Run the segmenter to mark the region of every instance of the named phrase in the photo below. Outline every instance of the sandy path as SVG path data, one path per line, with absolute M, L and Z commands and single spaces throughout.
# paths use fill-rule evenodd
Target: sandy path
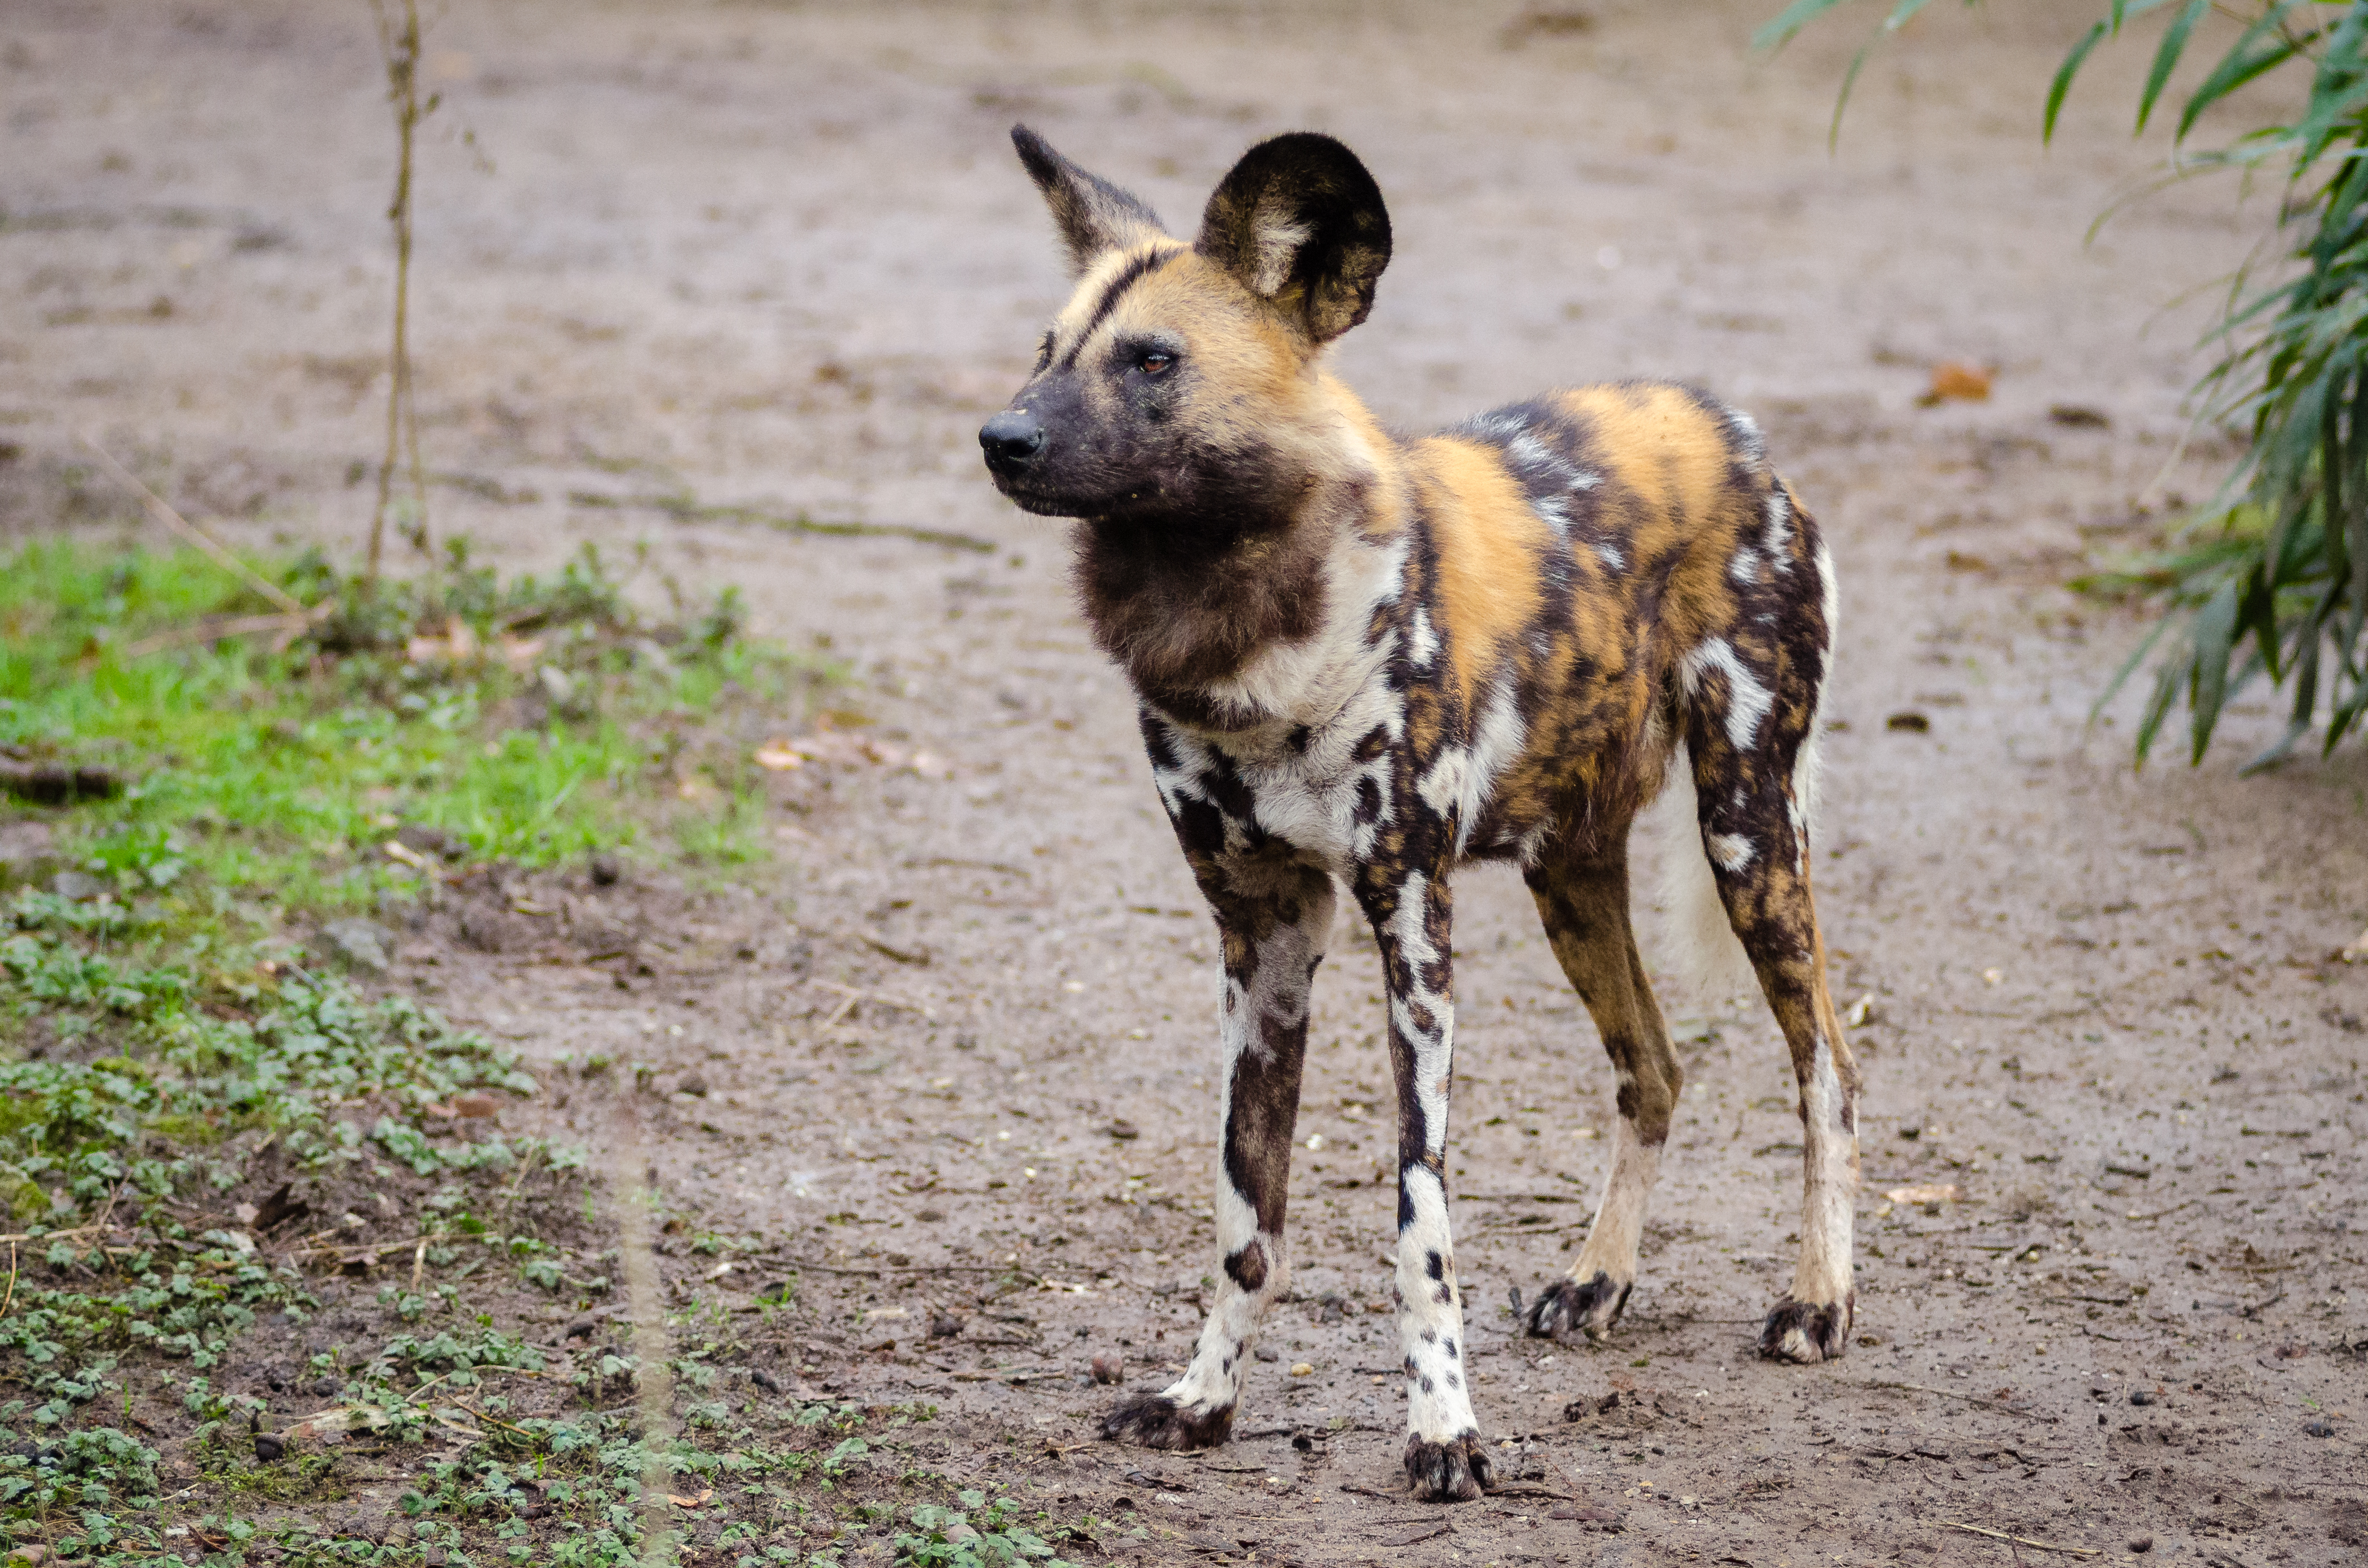
M 643 1107 L 661 1184 L 678 1210 L 857 1274 L 806 1278 L 811 1314 L 779 1354 L 818 1385 L 944 1404 L 932 1463 L 1006 1478 L 1106 1517 L 1121 1494 L 1201 1550 L 1354 1562 L 1439 1528 L 1391 1493 L 1402 1413 L 1384 1316 L 1386 1089 L 1372 949 L 1344 927 L 1318 1010 L 1296 1192 L 1300 1280 L 1234 1448 L 1201 1461 L 1077 1445 L 1102 1397 L 1070 1381 L 1091 1350 L 1124 1347 L 1143 1377 L 1190 1343 L 1212 1148 L 1207 935 L 1150 791 L 1124 696 L 1067 607 L 1060 537 L 1003 507 L 978 475 L 972 430 L 1016 382 L 1061 280 L 1045 224 L 1001 137 L 1019 115 L 1183 222 L 1247 139 L 1300 123 L 1335 130 L 1372 162 L 1392 200 L 1398 259 L 1339 362 L 1387 418 L 1419 426 L 1554 382 L 1642 372 L 1695 378 L 1761 414 L 1779 460 L 1832 536 L 1846 585 L 1820 897 L 1844 1001 L 1870 995 L 1861 1349 L 1809 1372 L 1753 1361 L 1749 1329 L 1782 1280 L 1798 1180 L 1788 1070 L 1764 1014 L 1691 999 L 1687 1104 L 1647 1236 L 1647 1271 L 1616 1346 L 1575 1351 L 1511 1339 L 1502 1301 L 1565 1264 L 1597 1182 L 1610 1075 L 1510 878 L 1471 877 L 1463 902 L 1456 1188 L 1488 1430 L 1520 1439 L 1529 1493 L 1462 1512 L 1421 1548 L 1448 1561 L 1974 1561 L 2001 1551 L 1945 1520 L 2095 1547 L 2333 1563 L 2368 1543 L 2362 1484 L 2362 1063 L 2368 974 L 2328 960 L 2368 919 L 2368 781 L 2359 753 L 2240 782 L 2233 765 L 2272 722 L 2252 703 L 2210 767 L 2129 772 L 2123 723 L 2084 734 L 2086 707 L 2135 629 L 2050 585 L 2094 532 L 2214 477 L 2209 453 L 2168 470 L 2199 305 L 2163 307 L 2239 256 L 2262 216 L 2200 186 L 2142 207 L 2081 249 L 2087 220 L 2145 165 L 2121 135 L 2135 57 L 2105 60 L 2048 156 L 2032 147 L 2036 91 L 2068 34 L 1948 16 L 1868 70 L 1839 157 L 1822 149 L 1842 32 L 1767 67 L 1743 55 L 1754 6 L 1598 6 L 1591 29 L 1504 48 L 1505 8 L 1168 12 L 618 7 L 452 15 L 430 62 L 449 93 L 422 197 L 423 392 L 435 467 L 486 484 L 441 488 L 442 518 L 514 565 L 646 538 L 665 572 L 746 587 L 761 630 L 852 659 L 857 709 L 952 763 L 951 781 L 871 771 L 784 786 L 780 862 L 749 892 L 706 895 L 645 979 L 459 955 L 410 978 L 544 1057 L 612 1050 L 706 1087 Z M 0 530 L 119 513 L 75 469 L 70 433 L 87 426 L 255 533 L 350 542 L 365 509 L 381 297 L 382 129 L 365 34 L 345 7 L 38 4 L 17 9 L 1 59 Z M 634 501 L 687 486 L 704 498 L 975 535 L 988 551 L 673 521 Z M 1924 365 L 1945 355 L 2001 367 L 1991 403 L 1917 410 Z M 962 1267 L 1017 1257 L 1051 1289 L 981 1307 Z M 1882 1187 L 1954 1181 L 1966 1202 L 1884 1212 Z M 601 1136 L 604 1094 L 578 1085 L 552 1112 Z M 930 1346 L 918 1326 L 945 1308 L 968 1317 L 962 1339 Z M 2051 425 L 2054 403 L 2103 410 L 2110 431 Z M 1019 1384 L 963 1376 L 1000 1363 L 1054 1374 Z M 1303 1457 L 1286 1429 L 1340 1427 Z

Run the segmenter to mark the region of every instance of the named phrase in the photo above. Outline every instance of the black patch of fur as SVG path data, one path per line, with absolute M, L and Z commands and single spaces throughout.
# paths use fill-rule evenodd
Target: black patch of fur
M 1824 1304 L 1802 1302 L 1787 1297 L 1778 1302 L 1767 1317 L 1758 1345 L 1759 1353 L 1764 1358 L 1806 1364 L 1840 1358 L 1845 1353 L 1854 1319 L 1854 1292 L 1839 1303 Z M 1811 1354 L 1804 1355 L 1785 1349 L 1783 1341 L 1796 1328 L 1807 1341 Z
M 1191 1415 L 1163 1394 L 1135 1394 L 1121 1402 L 1105 1415 L 1099 1429 L 1103 1439 L 1127 1442 L 1158 1449 L 1192 1450 L 1214 1447 L 1226 1442 L 1235 1410 L 1231 1406 L 1197 1415 Z
M 1464 1433 L 1442 1444 L 1410 1436 L 1405 1451 L 1404 1463 L 1408 1482 L 1417 1502 L 1459 1502 L 1478 1500 L 1495 1482 L 1493 1462 L 1475 1431 Z
M 1393 245 L 1383 193 L 1370 173 L 1347 147 L 1326 135 L 1295 131 L 1272 138 L 1250 148 L 1211 196 L 1195 249 L 1247 286 L 1258 272 L 1266 240 L 1287 229 L 1303 234 L 1293 252 L 1288 273 L 1269 300 L 1293 314 L 1312 343 L 1326 343 L 1366 319 Z
M 1255 1292 L 1262 1287 L 1268 1277 L 1268 1262 L 1264 1247 L 1255 1240 L 1224 1259 L 1224 1267 L 1228 1276 L 1246 1291 Z
M 1584 1283 L 1563 1278 L 1543 1288 L 1530 1306 L 1524 1325 L 1530 1335 L 1565 1341 L 1575 1332 L 1595 1340 L 1605 1336 L 1618 1322 L 1634 1285 L 1615 1285 L 1606 1272 L 1599 1271 Z

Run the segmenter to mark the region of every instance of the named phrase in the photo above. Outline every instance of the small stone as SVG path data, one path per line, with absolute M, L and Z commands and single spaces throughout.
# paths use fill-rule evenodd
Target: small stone
M 597 1328 L 598 1320 L 595 1316 L 586 1315 L 575 1319 L 568 1324 L 564 1334 L 564 1338 L 569 1340 L 591 1338 Z
M 621 869 L 615 856 L 603 852 L 595 852 L 589 856 L 587 868 L 589 878 L 594 886 L 606 888 L 614 885 L 620 880 Z
M 2154 1404 L 2158 1397 L 2152 1391 L 2142 1389 L 2131 1392 L 2128 1402 L 2135 1406 L 2146 1406 Z
M 1312 1376 L 1315 1370 L 1313 1364 L 1302 1361 L 1293 1363 L 1289 1369 L 1292 1376 L 1302 1378 Z
M 85 902 L 97 898 L 107 891 L 107 884 L 97 877 L 82 871 L 67 870 L 59 872 L 51 879 L 51 891 L 56 896 L 74 902 Z
M 705 1097 L 709 1093 L 709 1086 L 703 1078 L 697 1074 L 689 1074 L 681 1079 L 677 1085 L 677 1092 L 697 1097 Z
M 286 1445 L 279 1436 L 268 1433 L 257 1433 L 254 1438 L 254 1449 L 258 1461 L 266 1463 L 275 1462 L 285 1456 Z
M 1099 1354 L 1093 1357 L 1091 1362 L 1092 1379 L 1097 1383 L 1110 1385 L 1121 1383 L 1124 1378 L 1123 1358 L 1114 1354 Z
M 2128 1539 L 2125 1544 L 2127 1551 L 2134 1554 L 2141 1554 L 2150 1551 L 2154 1544 L 2152 1537 L 2146 1535 L 2134 1535 Z
M 374 922 L 356 916 L 327 923 L 321 931 L 321 938 L 328 952 L 352 968 L 381 973 L 390 964 L 391 933 Z
M 964 1320 L 951 1313 L 938 1313 L 932 1317 L 929 1326 L 931 1337 L 943 1338 L 958 1337 L 964 1330 Z
M 2314 1419 L 2305 1424 L 2303 1429 L 2305 1434 L 2317 1437 L 2330 1437 L 2335 1435 L 2335 1428 L 2331 1423 L 2322 1419 Z
M 16 884 L 35 885 L 56 871 L 59 856 L 54 831 L 48 824 L 31 820 L 0 824 L 0 888 Z
M 779 1394 L 783 1391 L 780 1381 L 765 1369 L 757 1368 L 750 1370 L 750 1381 L 757 1386 L 771 1393 Z

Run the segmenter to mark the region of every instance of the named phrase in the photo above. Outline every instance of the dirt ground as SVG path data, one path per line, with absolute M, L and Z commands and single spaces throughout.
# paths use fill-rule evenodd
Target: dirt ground
M 510 567 L 647 540 L 657 576 L 746 588 L 757 631 L 850 660 L 866 734 L 944 765 L 812 767 L 780 782 L 773 863 L 724 888 L 627 878 L 625 959 L 431 923 L 393 977 L 543 1063 L 547 1093 L 510 1121 L 587 1142 L 699 1227 L 763 1239 L 766 1263 L 724 1276 L 665 1236 L 636 1310 L 746 1295 L 795 1267 L 803 1304 L 768 1363 L 784 1385 L 942 1407 L 917 1451 L 947 1475 L 1002 1479 L 1049 1508 L 1146 1520 L 1140 1560 L 1594 1563 L 2037 1561 L 1998 1536 L 2200 1562 L 2338 1563 L 2368 1558 L 2367 971 L 2331 956 L 2368 924 L 2368 752 L 2237 777 L 2276 721 L 2257 694 L 2204 767 L 2129 767 L 2130 703 L 2084 720 L 2142 625 L 2058 585 L 2214 484 L 2229 451 L 2177 443 L 2211 288 L 2264 229 L 2270 199 L 2197 183 L 2083 230 L 2150 168 L 2125 119 L 2145 51 L 2100 56 L 2048 153 L 2035 145 L 2043 84 L 2085 17 L 1938 6 L 1868 66 L 1835 155 L 1823 140 L 1852 24 L 1767 62 L 1746 41 L 1774 5 L 1599 3 L 1540 28 L 1507 6 L 456 6 L 430 39 L 438 108 L 421 172 L 417 343 L 438 523 Z M 1388 1290 L 1390 1110 L 1372 947 L 1344 925 L 1319 994 L 1293 1198 L 1297 1282 L 1228 1448 L 1160 1456 L 1093 1442 L 1095 1354 L 1151 1387 L 1185 1358 L 1212 1272 L 1213 944 L 1151 790 L 1126 695 L 1069 606 L 1061 532 L 1000 503 L 980 472 L 973 429 L 1017 386 L 1064 280 L 1047 222 L 1003 137 L 1017 117 L 1184 224 L 1250 139 L 1308 125 L 1344 136 L 1389 195 L 1397 257 L 1338 365 L 1388 420 L 1418 428 L 1555 383 L 1645 373 L 1693 379 L 1753 410 L 1838 555 L 1845 603 L 1821 838 L 1821 910 L 1866 1073 L 1859 1339 L 1846 1361 L 1805 1370 L 1755 1360 L 1753 1330 L 1786 1276 L 1801 1175 L 1788 1065 L 1762 1007 L 1672 994 L 1691 1077 L 1625 1324 L 1600 1348 L 1519 1339 L 1507 1301 L 1566 1267 L 1593 1203 L 1611 1126 L 1611 1075 L 1509 874 L 1464 881 L 1453 1187 L 1486 1433 L 1508 1441 L 1499 1497 L 1454 1509 L 1406 1503 Z M 390 136 L 360 6 L 15 0 L 0 32 L 0 530 L 133 527 L 72 445 L 86 428 L 245 540 L 358 540 L 380 428 Z M 969 535 L 985 549 L 675 517 L 650 502 L 689 491 L 702 502 Z M 1996 366 L 1989 402 L 1916 406 L 1937 358 Z M 1890 1203 L 1887 1188 L 1944 1181 L 1961 1202 Z M 1016 1261 L 1032 1289 L 984 1301 L 978 1284 Z

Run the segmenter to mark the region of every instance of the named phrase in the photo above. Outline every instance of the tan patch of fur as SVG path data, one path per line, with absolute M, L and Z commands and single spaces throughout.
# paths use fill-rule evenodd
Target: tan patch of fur
M 1457 697 L 1468 710 L 1478 682 L 1498 660 L 1505 646 L 1534 624 L 1541 604 L 1540 561 L 1552 537 L 1494 449 L 1448 437 L 1431 437 L 1416 444 L 1411 455 L 1414 482 L 1426 502 L 1437 548 L 1436 612 Z

